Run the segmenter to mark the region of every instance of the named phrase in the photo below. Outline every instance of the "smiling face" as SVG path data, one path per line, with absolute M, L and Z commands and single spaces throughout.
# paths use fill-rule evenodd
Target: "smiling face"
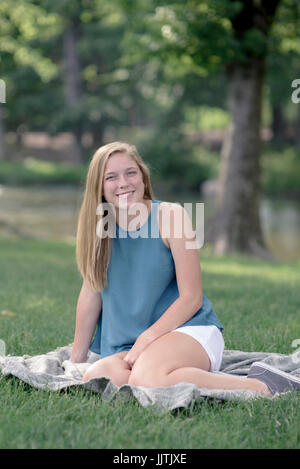
M 134 159 L 125 153 L 115 153 L 108 159 L 104 173 L 103 184 L 103 194 L 107 202 L 113 204 L 116 209 L 128 208 L 132 204 L 137 202 L 142 203 L 144 202 L 144 198 L 145 186 L 143 180 L 143 176 L 142 172 Z

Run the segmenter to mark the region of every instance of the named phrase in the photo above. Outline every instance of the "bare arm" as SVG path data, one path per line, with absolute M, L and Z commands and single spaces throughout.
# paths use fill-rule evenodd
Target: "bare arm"
M 70 360 L 73 362 L 85 362 L 87 358 L 87 354 L 102 308 L 102 302 L 101 293 L 93 291 L 87 282 L 83 281 L 77 304 L 76 320 L 74 340 Z
M 179 296 L 160 317 L 160 318 L 141 334 L 137 339 L 133 347 L 123 359 L 132 367 L 139 356 L 152 342 L 161 336 L 172 331 L 189 320 L 201 308 L 202 304 L 201 270 L 200 266 L 198 249 L 191 221 L 187 213 L 181 206 L 174 204 L 174 212 L 173 219 L 170 224 L 170 233 L 167 238 L 169 243 L 175 266 Z
M 153 325 L 149 328 L 156 338 L 175 329 L 193 317 L 196 312 L 202 307 L 202 289 L 201 270 L 199 258 L 199 249 L 197 245 L 196 233 L 193 229 L 192 223 L 188 214 L 184 208 L 176 204 L 171 204 L 174 208 L 174 213 L 170 228 L 170 236 L 168 239 L 175 266 L 177 283 L 179 292 L 179 296 Z

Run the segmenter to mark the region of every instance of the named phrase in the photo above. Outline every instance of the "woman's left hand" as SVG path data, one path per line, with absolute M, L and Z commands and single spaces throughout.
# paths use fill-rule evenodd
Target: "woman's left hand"
M 133 367 L 137 359 L 141 354 L 147 347 L 148 345 L 154 341 L 156 337 L 155 338 L 151 332 L 152 331 L 146 330 L 139 336 L 132 347 L 122 360 L 125 360 L 131 368 Z

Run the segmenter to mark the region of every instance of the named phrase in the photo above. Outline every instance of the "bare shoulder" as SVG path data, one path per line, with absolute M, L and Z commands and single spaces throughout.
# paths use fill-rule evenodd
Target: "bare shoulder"
M 164 215 L 165 213 L 166 215 L 170 213 L 178 214 L 182 213 L 184 209 L 179 203 L 171 202 L 164 202 L 166 201 L 159 203 L 159 208 L 160 212 Z
M 159 218 L 161 223 L 163 227 L 166 227 L 166 225 L 172 225 L 181 218 L 183 207 L 176 203 L 172 202 L 161 202 L 159 206 Z
M 163 221 L 167 221 L 171 220 L 173 222 L 178 223 L 182 223 L 183 217 L 187 217 L 188 216 L 187 212 L 184 207 L 179 204 L 180 203 L 170 202 L 161 202 L 160 207 L 159 205 L 160 216 L 162 217 Z
M 173 239 L 186 239 L 186 234 L 190 240 L 194 236 L 192 225 L 189 215 L 183 206 L 178 203 L 170 202 L 161 202 L 159 209 L 159 224 L 162 238 L 166 245 L 170 248 Z

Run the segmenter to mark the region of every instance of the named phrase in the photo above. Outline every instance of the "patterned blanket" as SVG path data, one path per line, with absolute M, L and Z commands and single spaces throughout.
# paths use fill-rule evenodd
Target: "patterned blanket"
M 116 386 L 106 377 L 95 378 L 83 384 L 81 379 L 84 373 L 90 365 L 101 357 L 89 351 L 87 363 L 73 363 L 69 360 L 72 347 L 72 343 L 41 355 L 31 356 L 6 356 L 0 357 L 0 371 L 4 376 L 12 375 L 36 388 L 57 391 L 71 387 L 80 387 L 92 392 L 100 393 L 103 400 L 110 400 L 125 396 L 137 400 L 142 406 L 155 405 L 162 411 L 167 411 L 179 408 L 186 408 L 193 402 L 209 398 L 220 400 L 244 400 L 262 397 L 269 399 L 274 399 L 274 397 L 268 397 L 254 391 L 242 390 L 228 390 L 199 388 L 191 383 L 181 383 L 167 387 L 150 388 L 139 386 L 124 385 L 120 387 Z M 247 352 L 235 350 L 224 350 L 223 358 L 220 373 L 226 373 L 245 377 L 248 373 L 251 365 L 254 361 L 263 361 L 281 370 L 300 377 L 300 351 L 287 355 L 275 353 L 255 352 Z

